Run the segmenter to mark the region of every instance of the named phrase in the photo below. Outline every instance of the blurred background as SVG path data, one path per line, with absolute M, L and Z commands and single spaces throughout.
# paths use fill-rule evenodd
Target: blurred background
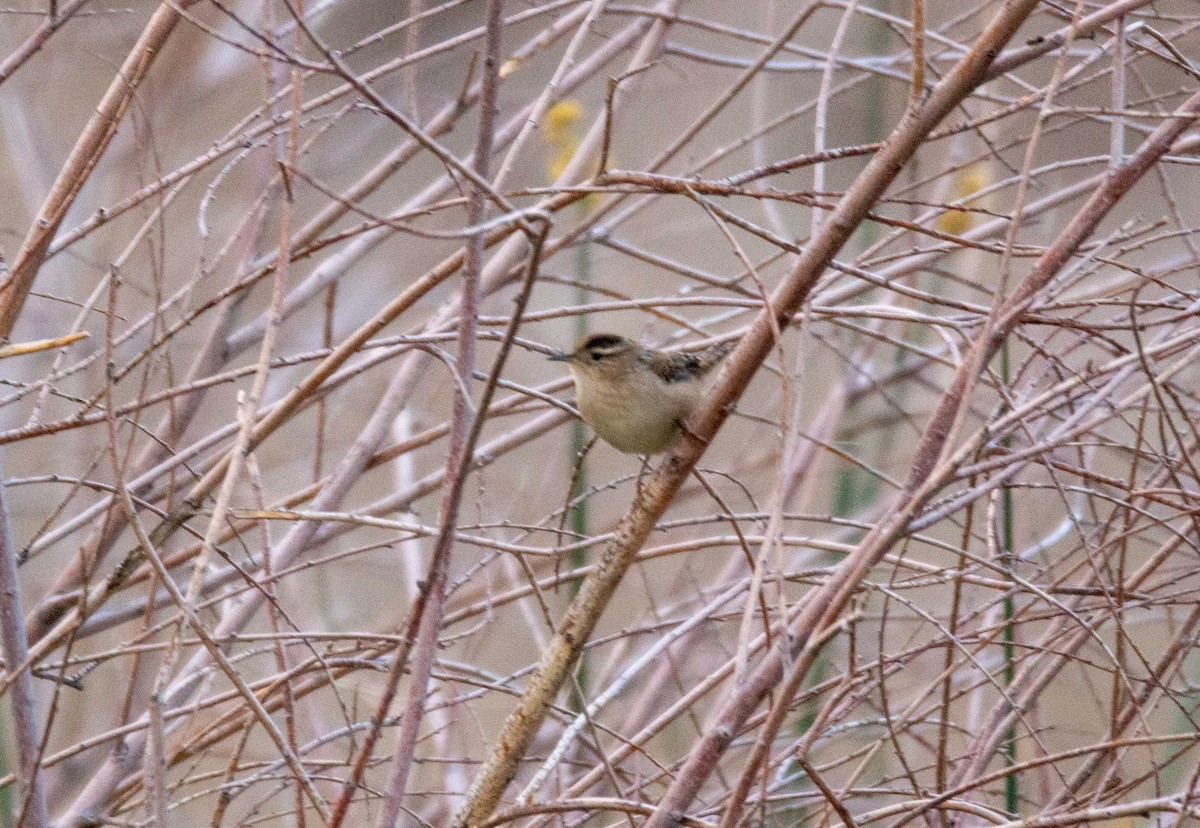
M 692 348 L 745 332 L 892 131 L 967 54 L 1005 4 L 915 0 L 610 3 L 557 0 L 502 3 L 498 65 L 486 61 L 486 2 L 197 2 L 173 4 L 18 1 L 0 11 L 0 236 L 10 349 L 0 350 L 0 439 L 9 575 L 0 825 L 448 825 L 576 590 L 636 497 L 644 463 L 597 441 L 572 414 L 569 377 L 545 356 L 589 331 L 613 331 L 652 347 Z M 1197 133 L 1189 129 L 1136 180 L 1036 296 L 964 393 L 951 384 L 1003 306 L 1113 169 L 1182 108 L 1199 85 L 1200 23 L 1193 0 L 1041 3 L 996 55 L 991 73 L 931 133 L 825 269 L 630 567 L 497 809 L 494 825 L 641 825 L 714 718 L 787 634 L 783 626 L 895 508 L 939 401 L 959 399 L 958 418 L 936 470 L 937 488 L 857 588 L 799 681 L 755 708 L 687 810 L 688 825 L 1173 823 L 1191 817 L 1200 776 L 1195 719 L 1197 604 Z M 459 323 L 471 240 L 484 237 L 477 313 Z M 483 207 L 470 180 L 482 128 L 490 146 Z M 466 475 L 458 475 L 464 425 L 485 416 Z M 537 253 L 518 217 L 544 210 L 550 227 Z M 445 561 L 444 600 L 427 602 L 428 589 L 434 560 Z M 488 76 L 498 86 L 494 126 L 479 117 Z M 533 290 L 519 319 L 513 302 L 528 277 Z

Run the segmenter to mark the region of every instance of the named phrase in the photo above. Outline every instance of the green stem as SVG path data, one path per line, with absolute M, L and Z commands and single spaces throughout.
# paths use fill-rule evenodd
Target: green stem
M 1015 649 L 1014 602 L 1011 592 L 1003 600 L 1003 611 L 1005 623 L 1003 631 L 1004 685 L 1006 691 L 1011 687 L 1015 674 Z M 1004 485 L 1001 490 L 1002 545 L 1001 556 L 1007 572 L 1013 574 L 1014 515 L 1012 491 L 1008 485 Z M 1019 799 L 1018 774 L 1010 773 L 1005 776 L 1005 807 L 1010 814 L 1019 815 Z M 1013 724 L 1006 731 L 1004 743 L 1005 764 L 1010 767 L 1016 763 L 1016 728 Z M 1006 342 L 1000 350 L 1002 381 L 1007 388 L 1010 373 L 1009 350 Z M 1003 445 L 1008 446 L 1011 440 L 1004 438 Z
M 576 420 L 572 423 L 571 438 L 571 465 L 578 463 L 578 470 L 574 477 L 570 498 L 573 504 L 570 509 L 568 521 L 575 538 L 585 538 L 589 532 L 589 519 L 586 499 L 579 497 L 586 491 L 588 484 L 586 460 L 581 457 L 588 442 L 587 428 L 582 421 Z M 578 283 L 575 290 L 576 306 L 583 307 L 589 301 L 592 270 L 592 253 L 590 241 L 582 241 L 577 248 Z M 578 691 L 586 693 L 588 681 L 588 667 L 587 652 L 580 655 L 577 671 Z M 571 552 L 570 561 L 573 568 L 578 570 L 587 564 L 587 551 L 579 547 Z M 588 324 L 586 315 L 581 314 L 575 317 L 575 339 L 580 339 L 587 333 Z M 584 580 L 580 577 L 572 580 L 569 586 L 570 595 L 574 597 Z M 582 709 L 584 703 L 582 699 L 573 699 L 572 705 Z M 580 202 L 581 213 L 587 214 L 588 208 L 585 202 Z
M 13 795 L 13 785 L 8 785 L 0 788 L 0 825 L 4 828 L 12 828 L 15 822 Z M 8 774 L 12 770 L 7 753 L 4 746 L 4 741 L 0 737 L 0 774 Z

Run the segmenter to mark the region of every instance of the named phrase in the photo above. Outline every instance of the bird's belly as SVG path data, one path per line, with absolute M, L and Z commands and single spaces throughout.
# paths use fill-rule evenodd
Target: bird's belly
M 678 429 L 677 416 L 673 406 L 655 405 L 636 410 L 627 395 L 603 394 L 584 394 L 579 397 L 578 404 L 582 418 L 600 437 L 620 451 L 633 454 L 654 454 L 666 448 Z

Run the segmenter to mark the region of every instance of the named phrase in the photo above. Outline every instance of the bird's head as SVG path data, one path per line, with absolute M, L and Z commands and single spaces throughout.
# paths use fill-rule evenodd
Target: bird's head
M 600 378 L 613 378 L 621 376 L 634 369 L 640 349 L 638 345 L 627 338 L 612 333 L 592 333 L 580 339 L 571 353 L 559 352 L 551 356 L 550 360 L 567 362 L 572 372 L 578 375 Z

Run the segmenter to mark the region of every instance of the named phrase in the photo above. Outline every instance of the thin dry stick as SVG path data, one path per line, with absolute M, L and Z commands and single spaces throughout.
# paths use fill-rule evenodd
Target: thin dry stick
M 139 544 L 139 550 L 155 569 L 159 580 L 165 587 L 173 602 L 204 646 L 200 653 L 207 653 L 229 680 L 246 704 L 257 723 L 263 727 L 315 809 L 324 817 L 328 817 L 328 809 L 300 760 L 288 745 L 286 739 L 260 701 L 238 673 L 215 638 L 209 633 L 164 566 L 152 541 L 142 526 L 132 497 L 124 485 L 117 485 L 118 505 L 122 508 Z M 139 758 L 147 753 L 147 740 L 151 737 L 149 733 L 141 733 L 124 756 L 120 750 L 109 760 L 124 769 L 133 770 Z M 110 415 L 106 422 L 108 433 L 106 450 L 118 481 L 122 476 L 122 460 L 118 451 L 118 428 L 115 418 Z M 117 300 L 118 275 L 114 268 L 109 291 L 109 312 L 106 316 L 107 329 L 105 339 L 106 361 L 111 363 L 114 315 L 111 311 Z M 61 819 L 60 825 L 86 824 L 93 820 L 93 812 L 77 807 L 88 802 L 87 789 Z M 170 691 L 157 694 L 155 708 L 173 701 Z M 149 708 L 141 720 L 148 724 L 157 712 Z M 105 395 L 112 397 L 113 385 L 111 380 L 105 384 Z M 107 408 L 111 412 L 111 401 Z
M 1082 207 L 1028 277 L 995 313 L 996 324 L 974 345 L 930 421 L 913 462 L 911 475 L 905 491 L 905 501 L 873 530 L 832 579 L 806 600 L 806 610 L 795 623 L 796 638 L 802 640 L 814 619 L 827 621 L 838 614 L 854 587 L 878 557 L 903 533 L 904 525 L 935 492 L 971 446 L 960 448 L 955 456 L 941 459 L 951 447 L 946 443 L 959 410 L 968 402 L 962 395 L 974 372 L 980 371 L 1015 326 L 1036 295 L 1062 267 L 1118 201 L 1145 174 L 1196 119 L 1200 108 L 1200 92 L 1177 109 L 1185 115 L 1163 123 L 1127 162 L 1111 172 L 1091 199 Z M 783 673 L 783 657 L 777 650 L 762 664 L 748 687 L 726 706 L 713 729 L 690 756 L 646 828 L 665 828 L 668 817 L 687 805 L 744 720 Z M 761 753 L 766 750 L 775 729 L 765 728 L 756 750 Z M 982 751 L 975 752 L 975 761 L 980 763 Z
M 0 346 L 0 359 L 63 347 L 88 337 L 88 332 L 78 332 L 59 337 Z
M 157 567 L 161 580 L 167 587 L 178 607 L 213 659 L 238 690 L 259 723 L 268 734 L 311 803 L 324 818 L 328 819 L 328 809 L 300 760 L 290 748 L 285 737 L 251 689 L 246 685 L 222 651 L 219 643 L 208 633 L 198 617 L 186 604 L 184 596 L 174 584 L 136 516 L 133 502 L 123 488 L 120 502 L 127 510 L 131 525 L 147 551 L 147 559 Z M 76 810 L 65 815 L 59 825 L 87 824 L 93 821 L 89 814 L 81 814 Z M 144 749 L 147 736 L 143 735 L 139 748 Z M 149 711 L 146 716 L 147 723 L 153 714 Z M 171 697 L 167 694 L 163 694 L 165 701 Z
M 493 750 L 479 772 L 453 824 L 458 828 L 477 825 L 490 815 L 516 771 L 517 765 L 626 569 L 663 512 L 773 345 L 773 329 L 787 324 L 830 261 L 931 130 L 980 83 L 989 62 L 1036 6 L 1036 0 L 1021 0 L 1007 4 L 970 51 L 932 92 L 919 109 L 910 111 L 842 200 L 820 233 L 811 239 L 800 256 L 796 269 L 773 294 L 770 304 L 779 316 L 773 320 L 760 313 L 718 376 L 707 405 L 690 422 L 688 432 L 699 439 L 686 439 L 664 459 L 646 481 L 604 552 L 598 568 L 585 580 L 526 687 L 520 706 L 509 716 Z M 733 735 L 727 727 L 706 734 L 685 769 L 691 776 L 679 776 L 646 827 L 663 828 L 692 798 Z M 808 635 L 796 639 L 802 648 Z
M 31 610 L 27 624 L 31 640 L 40 640 L 62 616 L 69 602 L 67 592 L 77 587 L 87 572 L 94 571 L 124 527 L 123 516 L 112 497 L 95 507 L 95 513 L 79 515 L 84 522 L 91 521 L 94 528 L 74 559 L 39 603 Z M 159 478 L 158 466 L 171 455 L 167 443 L 173 430 L 179 432 L 187 427 L 199 411 L 204 394 L 188 394 L 161 419 L 155 431 L 161 438 L 148 442 L 129 473 L 136 478 L 128 484 L 136 496 L 145 495 L 153 482 Z M 236 311 L 234 304 L 226 303 L 218 310 L 207 338 L 189 369 L 188 382 L 195 382 L 219 369 L 225 354 L 222 344 Z M 265 216 L 265 209 L 260 205 L 247 214 L 234 236 L 232 246 L 243 266 L 253 257 Z M 259 180 L 265 190 L 267 174 L 265 162 L 259 170 Z M 104 416 L 101 412 L 96 414 L 98 421 Z
M 472 455 L 490 399 L 487 394 L 477 411 L 467 390 L 460 390 L 454 397 L 449 450 L 446 467 L 449 476 L 440 508 L 440 526 L 422 591 L 428 596 L 419 614 L 411 664 L 409 693 L 401 718 L 397 750 L 376 828 L 393 828 L 399 820 L 425 709 L 429 677 L 445 610 L 447 582 L 462 494 L 470 469 L 467 461 Z M 474 155 L 474 170 L 479 180 L 487 180 L 494 133 L 499 81 L 503 0 L 489 0 L 487 8 L 483 85 L 480 101 L 480 121 Z M 463 388 L 468 390 L 474 366 L 485 237 L 481 231 L 467 242 L 459 313 L 458 342 L 455 368 Z M 486 193 L 481 185 L 473 187 L 469 195 L 467 225 L 480 227 L 486 216 Z M 519 309 L 513 320 L 513 333 L 519 320 Z M 504 354 L 497 359 L 502 365 Z
M 71 205 L 108 147 L 139 85 L 152 66 L 181 17 L 181 12 L 195 4 L 197 0 L 179 0 L 163 4 L 158 8 L 113 80 L 90 122 L 81 134 L 30 228 L 7 277 L 0 287 L 0 340 L 6 340 L 10 335 L 55 234 Z
M 1190 179 L 1196 138 L 1181 138 L 1153 166 L 1159 188 L 1140 187 L 1108 213 L 1109 231 L 1080 243 L 1009 328 L 1010 373 L 992 371 L 986 345 L 1007 305 L 993 278 L 1021 186 L 1043 190 L 1008 243 L 1023 278 L 1112 166 L 1113 123 L 1142 139 L 1175 114 L 1193 77 L 1182 59 L 1200 24 L 1129 0 L 1106 0 L 1081 19 L 1045 3 L 1023 28 L 1050 33 L 999 52 L 1018 72 L 972 91 L 962 112 L 924 136 L 913 180 L 893 183 L 829 266 L 790 324 L 805 326 L 802 398 L 820 404 L 832 376 L 847 386 L 837 439 L 808 403 L 786 418 L 787 382 L 760 370 L 708 455 L 725 450 L 718 512 L 683 487 L 634 563 L 647 567 L 642 585 L 621 582 L 604 636 L 591 632 L 595 688 L 620 693 L 573 735 L 574 753 L 538 776 L 540 802 L 488 816 L 486 825 L 644 819 L 742 681 L 777 657 L 785 668 L 737 728 L 681 822 L 780 820 L 807 813 L 816 822 L 1007 821 L 995 781 L 1019 774 L 1024 818 L 1041 819 L 1085 791 L 1088 809 L 1174 794 L 1186 821 L 1200 774 L 1195 735 L 1158 740 L 1164 721 L 1191 729 L 1185 654 L 1196 629 L 1192 466 L 1200 439 L 1189 382 L 1200 354 L 1191 223 L 1171 188 Z M 0 681 L 32 673 L 39 696 L 47 807 L 78 821 L 169 820 L 188 812 L 214 823 L 314 820 L 301 769 L 348 823 L 376 819 L 383 796 L 402 795 L 406 821 L 447 825 L 486 749 L 535 667 L 521 656 L 553 635 L 557 585 L 595 570 L 553 571 L 563 549 L 605 549 L 610 526 L 567 541 L 555 530 L 559 470 L 535 462 L 559 435 L 558 385 L 497 381 L 516 395 L 490 410 L 459 515 L 445 594 L 405 784 L 387 789 L 390 757 L 377 740 L 402 724 L 390 687 L 417 699 L 406 681 L 428 592 L 410 608 L 358 587 L 364 570 L 390 569 L 397 544 L 432 544 L 444 531 L 430 513 L 458 478 L 445 461 L 458 376 L 449 342 L 462 338 L 456 265 L 417 295 L 388 333 L 346 345 L 334 373 L 310 387 L 305 377 L 376 312 L 483 227 L 465 215 L 469 188 L 344 82 L 335 97 L 261 102 L 247 84 L 223 85 L 218 116 L 201 125 L 176 116 L 107 149 L 144 162 L 150 184 L 127 189 L 105 158 L 71 209 L 93 213 L 50 245 L 72 256 L 38 278 L 38 315 L 83 296 L 71 332 L 110 321 L 109 344 L 3 361 L 10 487 L 23 593 L 58 626 Z M 535 354 L 578 313 L 736 339 L 771 305 L 810 241 L 779 230 L 835 208 L 855 174 L 885 143 L 843 147 L 831 113 L 826 151 L 779 162 L 775 154 L 821 101 L 833 114 L 860 105 L 864 81 L 875 79 L 890 113 L 913 103 L 912 18 L 931 7 L 915 0 L 892 14 L 838 0 L 792 36 L 779 36 L 797 18 L 722 21 L 668 8 L 540 0 L 510 21 L 530 37 L 502 69 L 511 117 L 494 142 L 513 170 L 536 168 L 536 113 L 571 82 L 584 102 L 600 100 L 609 63 L 648 29 L 638 83 L 611 97 L 622 107 L 666 86 L 673 93 L 633 122 L 612 106 L 598 129 L 622 171 L 596 181 L 592 159 L 548 187 L 492 188 L 518 205 L 588 197 L 588 215 L 559 212 L 540 304 L 525 315 L 514 377 L 545 371 Z M 300 278 L 285 298 L 278 342 L 294 351 L 270 359 L 267 392 L 287 408 L 260 450 L 264 475 L 251 508 L 230 500 L 191 607 L 236 671 L 235 689 L 187 627 L 178 644 L 197 656 L 154 698 L 146 664 L 168 662 L 169 633 L 188 622 L 157 577 L 165 568 L 185 592 L 239 440 L 233 400 L 264 366 L 246 352 L 262 343 L 278 244 L 263 253 L 254 225 L 284 218 L 272 209 L 273 143 L 298 121 L 306 139 L 284 183 L 296 196 L 289 250 Z M 421 37 L 434 43 L 395 59 L 369 37 L 337 55 L 378 93 L 452 58 L 459 76 L 421 85 L 422 129 L 443 147 L 461 148 L 481 92 L 483 26 L 447 13 Z M 835 643 L 816 678 L 784 650 L 799 618 L 827 587 L 828 614 L 850 589 L 879 652 Z M 697 615 L 719 593 L 748 578 L 736 548 L 752 542 L 777 551 L 778 634 L 738 633 L 740 606 Z M 842 580 L 868 534 L 903 508 L 911 451 L 945 395 L 957 397 L 937 454 L 922 444 L 930 500 L 894 526 L 892 550 L 860 580 Z M 924 36 L 926 77 L 936 82 L 957 64 L 1000 3 L 936 18 Z M 375 438 L 381 418 L 401 407 L 417 421 L 416 436 L 373 449 L 361 471 L 308 483 L 315 403 L 328 412 L 317 450 L 331 468 Z M 511 227 L 488 226 L 494 252 L 482 273 L 485 296 L 520 283 L 531 242 Z M 1094 696 L 1099 722 L 1057 755 L 1046 746 L 1062 692 Z M 107 581 L 103 557 L 132 547 L 123 485 L 142 519 L 164 520 L 160 562 L 130 555 Z M 839 18 L 901 31 L 878 56 L 831 59 Z M 778 508 L 789 463 L 776 438 L 793 427 L 814 461 L 798 506 Z M 197 31 L 219 52 L 268 26 L 221 4 Z M 576 252 L 599 251 L 595 303 L 555 306 Z M 585 492 L 600 522 L 627 504 L 632 481 L 621 474 Z M 946 191 L 983 159 L 1010 171 L 968 197 L 948 204 Z M 120 468 L 78 452 L 106 425 L 122 427 Z M 110 242 L 119 250 L 120 302 L 101 308 L 109 280 L 91 277 Z M 78 798 L 64 766 L 115 748 Z M 243 627 L 264 598 L 291 626 L 260 634 Z M 478 345 L 512 324 L 510 305 L 477 320 Z M 403 47 L 426 13 L 370 34 Z M 957 208 L 985 220 L 958 236 L 938 217 Z M 824 163 L 838 193 L 805 191 L 811 164 Z M 577 713 L 553 708 L 536 744 L 567 729 Z M 1016 535 L 1002 542 L 1000 486 L 1015 505 Z M 1016 727 L 1019 765 L 1003 768 L 995 749 Z M 628 666 L 669 646 L 674 655 L 635 680 Z M 399 459 L 422 471 L 396 486 L 381 465 Z M 116 726 L 99 727 L 66 714 L 74 699 Z M 335 32 L 336 0 L 312 0 L 326 32 Z M 263 710 L 284 730 L 284 754 L 259 727 Z M 181 499 L 218 466 L 195 513 Z M 1004 651 L 1002 605 L 1011 602 L 1015 651 Z M 335 316 L 310 306 L 341 281 Z M 746 218 L 765 208 L 789 220 L 765 229 Z M 223 69 L 241 78 L 254 56 L 243 49 Z M 726 245 L 698 217 L 697 201 L 717 217 Z M 781 86 L 802 92 L 796 105 L 759 92 Z M 520 556 L 529 584 L 512 584 L 508 556 Z M 969 520 L 979 497 L 991 504 L 988 521 Z M 201 93 L 214 83 L 203 70 L 186 79 Z M 270 538 L 265 521 L 287 521 L 285 538 Z M 398 212 L 379 208 L 393 190 L 404 193 Z M 1021 163 L 1037 132 L 1037 164 Z M 159 171 L 161 157 L 197 160 Z M 45 571 L 60 585 L 38 594 Z
M 58 9 L 58 14 L 43 21 L 31 35 L 0 64 L 0 85 L 12 76 L 20 67 L 45 46 L 50 37 L 75 15 L 89 0 L 69 0 Z
M 461 252 L 451 256 L 411 285 L 384 308 L 349 336 L 281 400 L 267 409 L 255 428 L 247 450 L 256 448 L 264 439 L 301 411 L 320 391 L 327 380 L 376 333 L 457 270 L 464 258 Z M 55 647 L 82 622 L 84 617 L 105 601 L 121 585 L 141 558 L 135 549 L 121 563 L 101 588 L 90 594 L 39 641 L 34 653 L 36 657 Z M 189 519 L 200 511 L 203 500 L 220 484 L 231 461 L 231 455 L 227 452 L 191 488 L 183 498 L 183 503 L 152 531 L 151 538 L 160 545 Z M 379 404 L 378 417 L 388 410 L 397 411 L 406 398 L 407 377 L 398 373 L 397 380 Z M 362 443 L 363 449 L 372 453 L 384 436 L 371 427 L 367 442 Z M 546 207 L 552 210 L 576 201 L 580 195 L 570 194 L 563 197 L 550 199 Z M 356 466 L 362 458 L 355 452 L 345 458 L 355 464 L 344 466 L 347 475 L 357 476 L 363 469 Z M 489 243 L 508 235 L 511 231 L 507 228 L 488 231 L 487 238 Z M 310 540 L 313 529 L 300 526 L 296 539 Z M 351 483 L 350 476 L 340 480 L 334 475 L 338 489 Z M 0 691 L 8 680 L 0 676 Z

